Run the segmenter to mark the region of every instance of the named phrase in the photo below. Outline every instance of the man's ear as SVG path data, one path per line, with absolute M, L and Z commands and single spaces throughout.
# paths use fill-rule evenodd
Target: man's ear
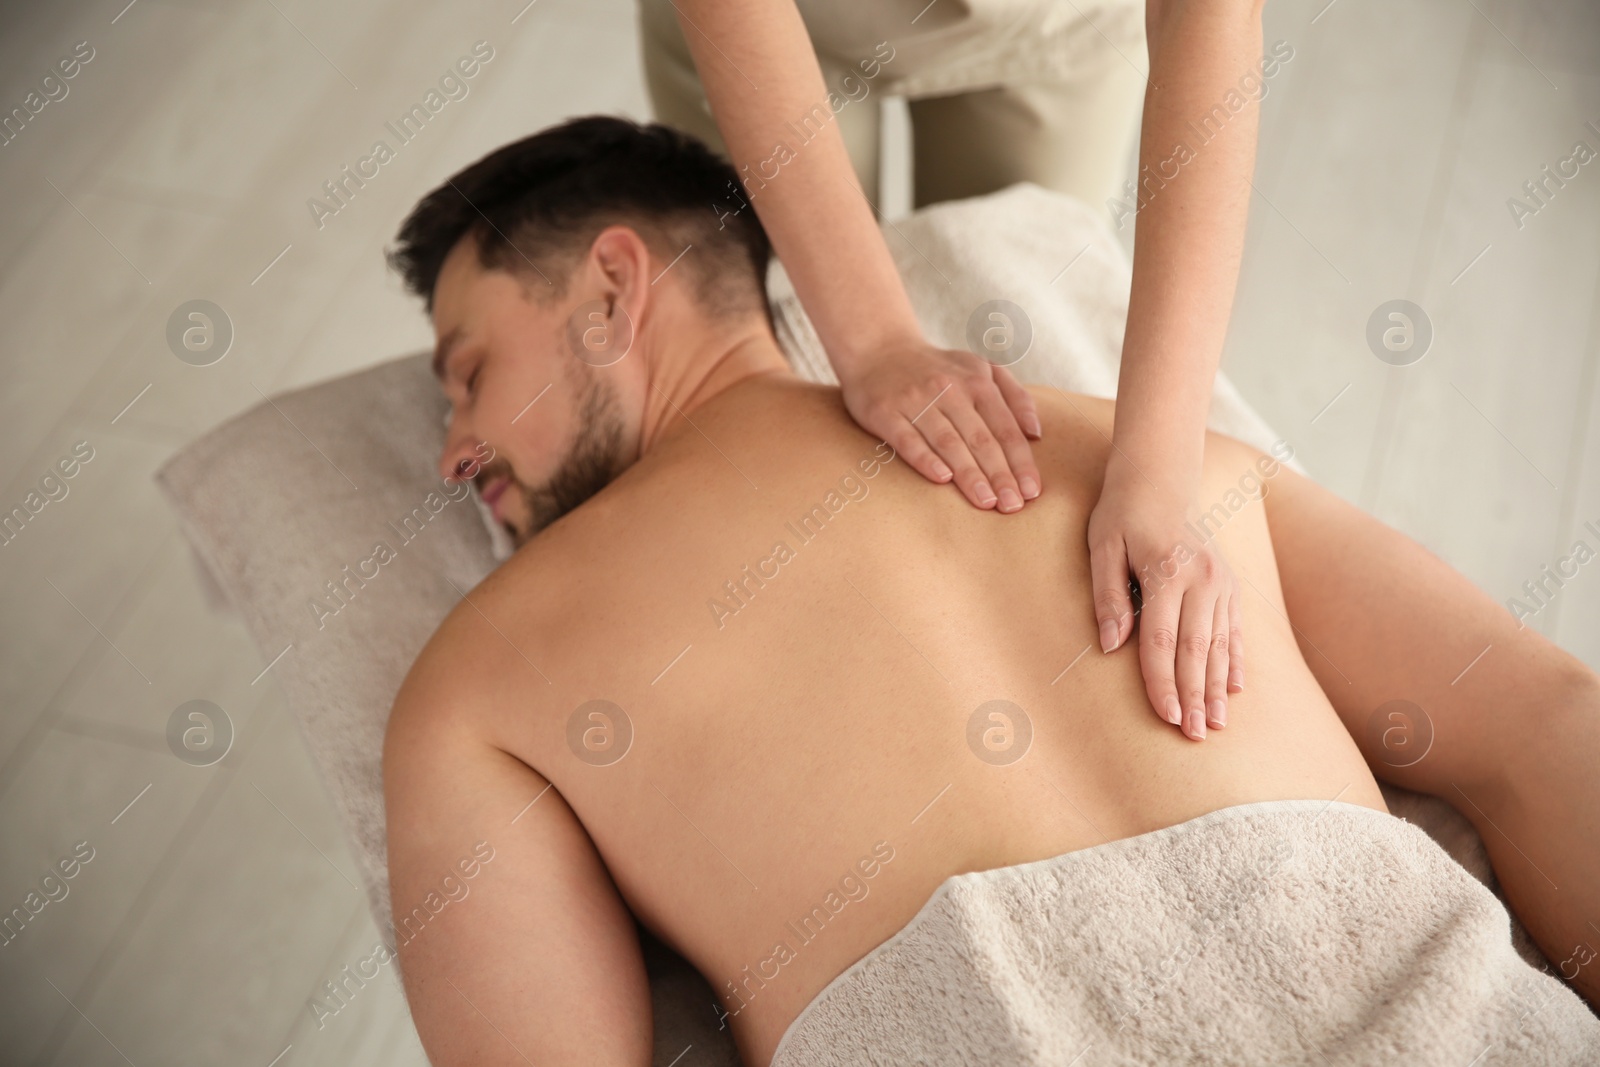
M 650 249 L 638 232 L 630 227 L 618 224 L 606 228 L 594 239 L 589 252 L 589 265 L 596 273 L 603 289 L 614 302 L 619 305 L 637 330 L 648 311 L 652 294 L 652 262 Z

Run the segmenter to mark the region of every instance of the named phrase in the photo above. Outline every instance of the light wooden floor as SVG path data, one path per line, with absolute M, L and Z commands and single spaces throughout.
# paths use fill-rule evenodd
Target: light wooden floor
M 331 7 L 306 1 L 115 0 L 0 14 L 0 108 L 15 107 L 55 61 L 86 39 L 95 56 L 0 154 L 0 324 L 0 508 L 10 508 L 80 439 L 95 458 L 0 556 L 0 912 L 20 904 L 50 866 L 87 840 L 95 857 L 0 955 L 0 1045 L 9 1064 L 422 1064 L 398 986 L 383 977 L 320 1028 L 306 1002 L 322 982 L 377 942 L 338 826 L 271 676 L 235 618 L 209 599 L 150 473 L 188 439 L 273 392 L 390 358 L 431 341 L 419 309 L 384 270 L 380 250 L 417 196 L 484 151 L 569 115 L 605 111 L 648 117 L 628 0 L 498 0 L 462 7 L 400 0 Z M 1266 8 L 1267 38 L 1295 48 L 1265 102 L 1256 202 L 1225 369 L 1322 482 L 1423 542 L 1501 601 L 1569 551 L 1584 522 L 1600 519 L 1600 161 L 1586 166 L 1519 230 L 1505 202 L 1580 140 L 1600 150 L 1600 12 L 1582 0 L 1275 1 Z M 319 232 L 304 203 L 478 39 L 496 50 L 470 89 Z M 171 709 L 200 694 L 227 707 L 240 734 L 220 765 L 196 770 L 171 757 L 162 732 Z M 172 358 L 162 334 L 171 309 L 197 296 L 221 303 L 238 329 L 233 352 L 203 373 Z M 1583 568 L 1533 625 L 1600 668 L 1600 563 Z M 1364 341 L 1368 315 L 1394 297 L 1421 304 L 1436 330 L 1431 352 L 1409 368 L 1380 363 Z

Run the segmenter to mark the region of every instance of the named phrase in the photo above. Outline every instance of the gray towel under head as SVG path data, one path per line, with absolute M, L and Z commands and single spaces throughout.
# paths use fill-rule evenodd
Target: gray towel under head
M 1338 801 L 1292 800 L 1234 806 L 1157 831 L 1041 861 L 947 878 L 908 925 L 834 979 L 787 1029 L 772 1067 L 852 1064 L 1113 1065 L 1372 1065 L 1600 1064 L 1600 1021 L 1563 982 L 1526 964 L 1510 943 L 1508 915 L 1498 899 L 1417 827 L 1379 811 Z

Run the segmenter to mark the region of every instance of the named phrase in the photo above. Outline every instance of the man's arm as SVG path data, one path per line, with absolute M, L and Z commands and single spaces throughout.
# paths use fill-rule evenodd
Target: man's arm
M 1479 831 L 1506 899 L 1553 966 L 1592 1006 L 1600 1003 L 1600 793 L 1593 787 L 1593 769 L 1600 756 L 1600 677 L 1537 633 L 1420 545 L 1286 467 L 1270 480 L 1266 507 L 1285 605 L 1307 662 L 1378 779 L 1440 798 L 1455 806 Z
M 384 771 L 392 907 L 405 990 L 425 1049 L 435 1067 L 466 1065 L 649 1064 L 652 1050 L 651 1001 L 635 925 L 590 837 L 560 794 L 539 774 L 483 737 L 471 712 L 471 669 L 430 670 L 430 645 L 397 697 L 385 742 Z

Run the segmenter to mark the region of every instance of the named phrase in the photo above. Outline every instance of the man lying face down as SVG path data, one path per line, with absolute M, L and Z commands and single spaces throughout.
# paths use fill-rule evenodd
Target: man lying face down
M 384 755 L 392 902 L 407 992 L 425 1046 L 435 1064 L 650 1063 L 653 1020 L 634 916 L 705 975 L 745 1062 L 1120 1062 L 1184 1059 L 1202 1043 L 1217 1063 L 1380 1059 L 1489 1063 L 1534 1047 L 1554 1062 L 1600 1041 L 1600 1025 L 1571 991 L 1516 958 L 1499 902 L 1420 831 L 1388 814 L 1368 761 L 1390 782 L 1449 797 L 1481 827 L 1502 881 L 1552 962 L 1566 961 L 1596 903 L 1593 888 L 1557 894 L 1542 883 L 1596 886 L 1597 817 L 1585 783 L 1594 738 L 1570 723 L 1598 706 L 1594 676 L 1512 620 L 1431 555 L 1254 449 L 1219 435 L 1207 440 L 1205 486 L 1210 497 L 1266 486 L 1213 534 L 1242 582 L 1251 671 L 1222 728 L 1197 744 L 1150 712 L 1134 646 L 1099 652 L 1084 533 L 1108 452 L 1111 403 L 1036 386 L 1044 494 L 1014 516 L 970 508 L 952 487 L 930 485 L 849 419 L 836 390 L 796 379 L 775 343 L 762 286 L 769 248 L 753 211 L 730 212 L 733 170 L 699 144 L 668 128 L 590 117 L 495 151 L 427 196 L 404 225 L 393 260 L 432 313 L 451 421 L 440 473 L 471 477 L 521 547 L 443 621 L 396 696 Z M 1436 737 L 1426 759 L 1398 766 L 1368 722 L 1397 697 L 1426 709 Z M 485 852 L 468 898 L 430 910 L 441 872 Z M 1487 640 L 1504 652 L 1461 689 L 1449 678 Z M 1529 739 L 1534 714 L 1564 745 Z M 1357 606 L 1384 613 L 1370 626 L 1349 625 Z

